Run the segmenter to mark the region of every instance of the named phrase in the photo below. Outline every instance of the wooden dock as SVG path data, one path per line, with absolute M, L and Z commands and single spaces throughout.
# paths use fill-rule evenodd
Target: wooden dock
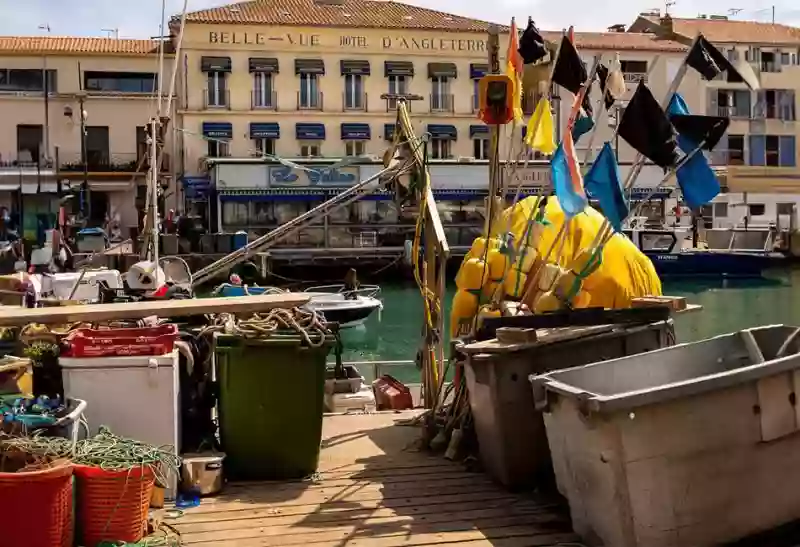
M 395 423 L 415 416 L 414 412 L 384 413 L 357 415 L 333 415 L 325 417 L 319 474 L 312 480 L 303 482 L 230 483 L 219 497 L 204 499 L 199 507 L 186 510 L 182 516 L 168 522 L 180 532 L 182 545 L 202 547 L 272 547 L 298 545 L 327 546 L 404 547 L 424 545 L 486 547 L 580 546 L 563 508 L 527 495 L 510 494 L 491 482 L 486 475 L 467 471 L 464 466 L 416 450 L 419 428 Z

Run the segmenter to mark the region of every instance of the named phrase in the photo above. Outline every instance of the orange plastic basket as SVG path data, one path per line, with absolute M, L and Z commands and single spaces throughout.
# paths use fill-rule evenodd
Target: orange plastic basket
M 73 531 L 73 516 L 72 512 L 73 492 L 72 482 L 73 466 L 67 462 L 48 469 L 13 473 L 0 473 L 0 500 L 4 500 L 2 522 L 0 526 L 0 546 L 5 547 L 19 546 L 34 547 L 72 547 Z
M 136 543 L 145 536 L 148 512 L 155 477 L 150 466 L 136 467 L 129 470 L 112 471 L 94 467 L 78 465 L 74 470 L 77 492 L 77 522 L 78 544 L 84 547 L 95 547 L 102 542 L 119 542 Z

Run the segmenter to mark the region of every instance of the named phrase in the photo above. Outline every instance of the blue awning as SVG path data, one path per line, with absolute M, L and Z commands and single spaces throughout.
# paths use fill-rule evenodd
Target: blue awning
M 489 127 L 486 125 L 470 125 L 469 131 L 471 139 L 477 135 L 489 135 Z
M 451 125 L 429 124 L 427 126 L 427 130 L 431 135 L 432 138 L 443 139 L 457 139 L 457 130 L 455 126 Z
M 260 190 L 256 189 L 238 190 L 228 190 L 220 192 L 219 197 L 222 202 L 259 202 L 276 201 L 280 202 L 295 201 L 325 201 L 328 197 L 324 190 L 319 189 L 307 188 L 291 189 L 293 188 L 275 188 L 277 189 Z
M 250 122 L 250 139 L 280 139 L 280 127 L 278 122 Z
M 232 124 L 227 122 L 203 122 L 202 127 L 203 136 L 213 138 L 231 139 L 233 136 Z
M 395 128 L 395 124 L 384 124 L 384 139 L 387 140 L 392 140 Z
M 371 139 L 371 130 L 369 124 L 363 123 L 341 123 L 341 140 L 367 140 Z
M 325 140 L 325 126 L 321 123 L 296 123 L 296 140 Z
M 470 79 L 480 79 L 489 72 L 488 64 L 482 64 L 474 63 L 470 65 Z

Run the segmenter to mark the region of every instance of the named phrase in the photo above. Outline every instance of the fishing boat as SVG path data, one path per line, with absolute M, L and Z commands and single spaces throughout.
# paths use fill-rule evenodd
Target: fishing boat
M 304 306 L 323 315 L 327 321 L 339 323 L 340 328 L 348 328 L 357 326 L 362 324 L 376 311 L 380 312 L 383 308 L 383 304 L 379 297 L 381 287 L 374 285 L 366 285 L 354 290 L 348 290 L 344 284 L 334 284 L 307 288 L 304 292 L 311 295 L 311 300 Z M 226 297 L 268 294 L 278 294 L 287 292 L 280 288 L 242 285 L 226 283 L 217 287 L 214 291 L 213 295 Z
M 659 276 L 672 277 L 676 276 L 699 277 L 751 278 L 762 276 L 764 271 L 774 266 L 786 257 L 780 253 L 764 250 L 704 249 L 692 247 L 689 230 L 679 228 L 667 229 L 655 229 L 633 228 L 624 232 L 631 240 L 652 262 Z

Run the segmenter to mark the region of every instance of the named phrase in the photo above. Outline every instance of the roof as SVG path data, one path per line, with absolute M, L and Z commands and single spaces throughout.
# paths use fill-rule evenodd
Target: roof
M 687 47 L 674 41 L 659 39 L 655 35 L 648 33 L 618 32 L 575 32 L 575 45 L 579 50 L 583 49 L 588 50 L 640 51 L 685 52 Z M 542 32 L 543 36 L 546 40 L 553 41 L 560 40 L 562 34 L 553 32 Z
M 419 29 L 458 32 L 487 32 L 491 23 L 415 6 L 387 0 L 251 0 L 225 6 L 201 10 L 187 14 L 186 22 L 212 24 L 262 24 L 288 26 L 315 26 L 398 29 Z M 508 26 L 500 26 L 500 32 L 508 32 Z
M 7 54 L 74 54 L 134 56 L 143 56 L 152 55 L 158 52 L 158 41 L 149 40 L 82 37 L 60 37 L 0 36 L 0 53 Z
M 701 32 L 709 41 L 719 43 L 737 43 L 755 45 L 767 44 L 782 45 L 795 45 L 800 44 L 800 29 L 786 25 L 748 21 L 724 19 L 706 19 L 672 18 L 674 32 L 692 39 Z M 630 29 L 642 31 L 647 27 L 653 28 L 660 25 L 660 19 L 655 16 L 639 16 Z

